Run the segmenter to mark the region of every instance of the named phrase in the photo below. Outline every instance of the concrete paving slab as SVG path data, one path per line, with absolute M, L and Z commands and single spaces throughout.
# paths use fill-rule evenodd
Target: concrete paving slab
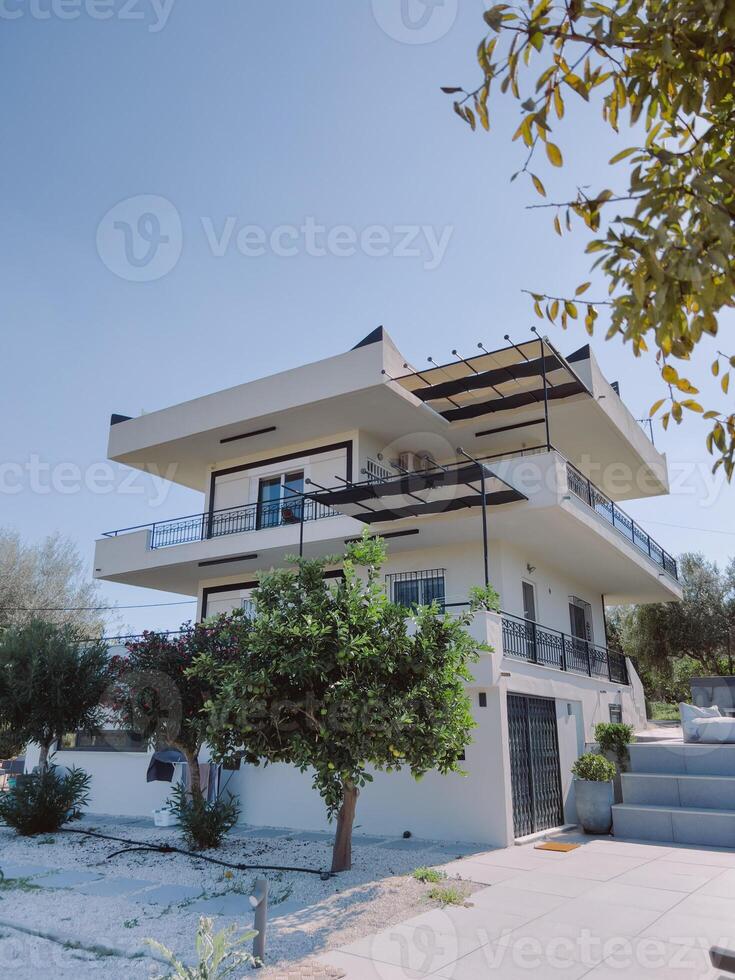
M 197 886 L 166 884 L 154 889 L 130 896 L 132 901 L 148 904 L 176 905 L 202 896 L 202 888 Z
M 206 915 L 221 915 L 236 916 L 241 919 L 247 919 L 249 925 L 253 919 L 253 910 L 250 904 L 248 896 L 236 893 L 229 893 L 223 895 L 199 899 L 189 906 L 190 910 Z
M 579 963 L 571 962 L 561 965 L 536 948 L 530 949 L 521 945 L 512 946 L 502 942 L 482 947 L 437 972 L 435 976 L 444 980 L 488 980 L 493 977 L 505 980 L 528 980 L 533 977 L 545 980 L 574 980 L 587 975 L 589 967 Z
M 577 878 L 566 875 L 543 872 L 525 872 L 507 880 L 507 886 L 526 891 L 532 891 L 572 898 L 580 895 L 594 887 L 596 883 L 594 879 L 587 879 Z
M 499 867 L 480 863 L 469 858 L 441 865 L 438 869 L 446 873 L 448 877 L 453 878 L 459 877 L 464 880 L 488 885 L 504 881 L 522 873 L 516 869 Z
M 522 916 L 502 912 L 484 907 L 467 908 L 456 906 L 449 906 L 442 909 L 434 909 L 405 921 L 404 926 L 429 930 L 437 935 L 457 936 L 485 945 L 525 924 Z
M 716 876 L 712 876 L 701 888 L 701 893 L 707 895 L 731 899 L 735 899 L 735 870 L 725 870 Z
M 296 836 L 297 832 L 286 829 L 278 828 L 268 828 L 264 827 L 246 831 L 242 836 L 250 838 L 272 839 L 292 836 Z
M 678 980 L 720 980 L 720 971 L 711 967 L 707 950 L 695 949 L 645 939 L 633 941 L 628 950 L 621 950 L 609 957 L 602 963 L 587 974 L 585 980 L 618 980 L 622 977 L 633 977 L 637 980 L 647 980 L 653 978 L 668 980 L 674 977 Z
M 620 884 L 616 881 L 606 881 L 601 883 L 585 893 L 584 898 L 590 901 L 663 912 L 682 902 L 682 892 L 662 889 Z
M 51 874 L 56 869 L 33 864 L 23 864 L 1 863 L 0 869 L 6 879 L 32 878 L 39 875 L 44 875 Z
M 508 913 L 521 917 L 524 922 L 550 912 L 567 900 L 564 896 L 546 894 L 539 892 L 532 892 L 510 887 L 502 883 L 478 891 L 469 896 L 467 901 L 477 907 L 482 907 L 502 913 Z
M 696 866 L 685 863 L 678 864 L 674 861 L 657 860 L 650 863 L 626 872 L 617 878 L 618 883 L 689 893 L 707 884 L 719 875 L 729 873 L 718 868 Z
M 705 894 L 700 890 L 686 897 L 677 904 L 677 911 L 686 914 L 705 916 L 711 919 L 722 919 L 728 922 L 735 922 L 735 898 L 727 898 Z
M 681 945 L 692 948 L 709 948 L 712 944 L 732 948 L 735 943 L 735 922 L 681 912 L 677 906 L 642 930 L 639 934 L 640 938 L 655 938 L 673 945 Z
M 330 951 L 319 958 L 322 963 L 342 971 L 348 980 L 418 980 L 426 974 L 406 968 L 373 961 L 364 957 L 339 951 Z
M 561 874 L 577 878 L 587 878 L 599 881 L 605 881 L 618 877 L 625 872 L 644 866 L 652 859 L 617 856 L 605 857 L 594 852 L 586 853 L 576 851 L 562 855 L 562 859 L 556 866 Z
M 388 964 L 421 974 L 433 973 L 478 948 L 482 943 L 478 940 L 456 935 L 437 933 L 429 927 L 414 928 L 400 925 L 354 942 L 342 948 L 342 952 L 351 953 L 384 964 Z
M 70 888 L 76 885 L 101 879 L 102 875 L 98 872 L 67 870 L 54 872 L 51 874 L 34 880 L 34 883 L 44 888 Z
M 87 883 L 82 884 L 75 888 L 75 891 L 88 895 L 106 897 L 119 897 L 148 888 L 153 888 L 157 883 L 149 880 L 120 877 L 110 877 Z

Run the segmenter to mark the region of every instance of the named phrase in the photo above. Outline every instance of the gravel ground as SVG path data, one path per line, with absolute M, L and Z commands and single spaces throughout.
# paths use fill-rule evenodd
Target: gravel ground
M 124 897 L 85 895 L 74 887 L 55 889 L 33 887 L 33 877 L 0 886 L 0 977 L 16 980 L 35 980 L 42 975 L 61 980 L 103 976 L 112 980 L 144 980 L 167 971 L 147 958 L 127 958 L 144 948 L 144 938 L 155 938 L 188 960 L 193 955 L 195 934 L 201 911 L 192 909 L 196 897 L 155 905 L 141 902 L 142 892 Z M 429 886 L 409 877 L 414 867 L 438 865 L 467 852 L 467 846 L 414 840 L 371 839 L 355 837 L 352 870 L 323 882 L 317 875 L 287 872 L 257 873 L 269 879 L 271 919 L 269 926 L 266 963 L 268 969 L 257 974 L 260 979 L 279 972 L 301 961 L 390 926 L 436 905 L 428 897 Z M 227 894 L 249 896 L 256 872 L 229 871 L 191 857 L 143 852 L 123 854 L 108 860 L 108 856 L 123 845 L 63 831 L 51 837 L 25 839 L 0 826 L 0 866 L 25 865 L 101 874 L 108 878 L 144 879 L 157 885 L 193 886 L 207 897 Z M 331 858 L 331 841 L 293 834 L 237 828 L 218 851 L 206 853 L 226 861 L 328 868 Z M 88 820 L 72 826 L 145 842 L 163 842 L 184 846 L 175 828 L 164 830 L 109 820 Z M 215 916 L 216 929 L 234 923 L 240 928 L 250 928 L 252 919 L 230 915 Z M 13 925 L 54 932 L 60 941 L 38 938 L 14 929 Z M 127 956 L 90 952 L 94 946 L 124 952 Z M 76 941 L 87 949 L 71 949 L 64 939 Z

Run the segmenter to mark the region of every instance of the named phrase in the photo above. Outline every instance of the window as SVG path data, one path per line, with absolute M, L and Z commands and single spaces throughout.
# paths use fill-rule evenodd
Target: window
M 609 704 L 609 717 L 611 723 L 622 723 L 622 706 L 618 704 Z
M 259 481 L 258 494 L 258 511 L 257 528 L 263 528 L 278 526 L 285 523 L 298 523 L 301 519 L 303 503 L 304 473 L 301 469 L 274 477 L 264 478 Z
M 66 751 L 111 752 L 146 752 L 148 748 L 147 740 L 137 733 L 127 730 L 113 728 L 101 730 L 99 733 L 93 734 L 79 731 L 65 734 L 59 744 L 59 750 Z
M 433 569 L 421 571 L 397 573 L 385 576 L 391 601 L 408 609 L 438 601 L 443 610 L 445 603 L 445 569 Z

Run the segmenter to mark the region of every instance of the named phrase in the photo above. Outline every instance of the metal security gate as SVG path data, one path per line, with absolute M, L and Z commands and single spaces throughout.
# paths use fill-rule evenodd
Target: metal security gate
M 514 827 L 514 836 L 519 837 L 563 824 L 563 807 L 555 701 L 548 699 L 509 694 L 507 698 Z

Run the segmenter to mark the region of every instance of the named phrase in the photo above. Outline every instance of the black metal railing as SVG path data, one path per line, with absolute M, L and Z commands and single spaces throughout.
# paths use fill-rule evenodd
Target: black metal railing
M 603 677 L 614 683 L 629 684 L 627 668 L 625 657 L 621 652 L 612 650 L 585 640 L 510 614 L 502 613 L 502 634 L 504 655 L 539 665 L 599 678 Z
M 567 479 L 569 490 L 632 542 L 641 552 L 645 554 L 668 574 L 678 581 L 678 570 L 676 560 L 659 545 L 631 518 L 615 504 L 571 463 L 567 462 Z
M 194 515 L 168 521 L 136 526 L 104 533 L 105 537 L 112 537 L 139 530 L 150 530 L 150 548 L 155 549 L 199 541 L 222 536 L 287 525 L 299 525 L 301 521 L 308 522 L 338 515 L 338 511 L 310 498 L 300 498 L 292 495 L 277 500 L 251 504 Z

